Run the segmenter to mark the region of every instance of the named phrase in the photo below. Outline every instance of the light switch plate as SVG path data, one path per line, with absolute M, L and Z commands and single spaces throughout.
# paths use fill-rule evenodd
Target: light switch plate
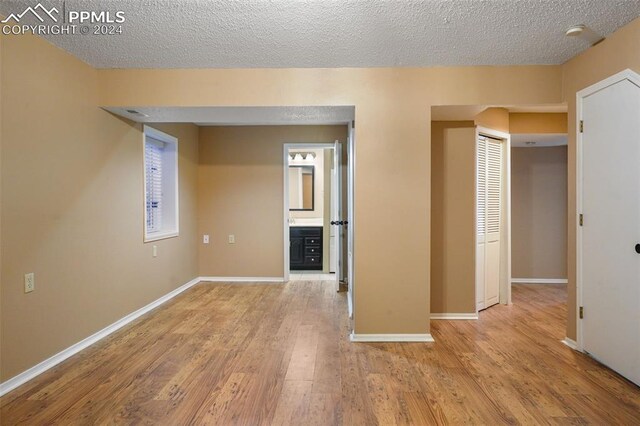
M 24 277 L 24 292 L 27 293 L 31 292 L 35 290 L 35 274 L 33 273 L 26 273 Z
M 230 244 L 235 244 L 235 235 L 231 234 L 230 234 L 228 238 L 229 245 Z
M 203 243 L 205 244 L 209 244 L 209 235 L 203 235 Z

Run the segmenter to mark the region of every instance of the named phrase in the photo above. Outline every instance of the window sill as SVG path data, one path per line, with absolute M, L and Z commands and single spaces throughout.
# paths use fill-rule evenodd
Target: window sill
M 173 231 L 171 232 L 161 232 L 148 235 L 145 236 L 144 241 L 146 243 L 160 240 L 172 238 L 180 236 L 178 231 Z

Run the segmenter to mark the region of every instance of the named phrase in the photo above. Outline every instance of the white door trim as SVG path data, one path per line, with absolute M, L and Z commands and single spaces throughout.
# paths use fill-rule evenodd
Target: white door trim
M 511 207 L 511 142 L 510 134 L 503 132 L 480 126 L 476 126 L 475 144 L 476 148 L 475 151 L 477 156 L 477 145 L 479 136 L 482 135 L 504 140 L 503 155 L 504 200 L 503 212 L 504 220 L 504 232 L 506 235 L 501 236 L 501 260 L 504 256 L 508 262 L 504 271 L 501 267 L 500 282 L 500 299 L 499 303 L 509 305 L 512 303 L 511 296 Z M 477 221 L 476 214 L 477 208 L 474 206 L 474 254 L 477 250 L 478 240 L 476 227 Z M 477 171 L 474 175 L 474 188 L 478 186 Z M 479 310 L 476 303 L 476 297 L 474 292 L 474 303 L 476 306 L 476 315 Z M 476 286 L 478 280 L 474 273 Z M 473 163 L 477 165 L 477 157 Z M 474 270 L 476 263 L 474 255 Z M 473 205 L 477 205 L 477 199 Z
M 351 121 L 348 125 L 347 152 L 347 218 L 348 222 L 347 231 L 347 247 L 346 260 L 347 264 L 348 304 L 348 311 L 351 322 L 351 330 L 355 329 L 354 322 L 354 314 L 355 304 L 354 300 L 355 268 L 355 182 L 355 176 L 356 172 L 355 161 L 355 121 Z
M 610 86 L 625 80 L 627 80 L 639 87 L 640 87 L 640 74 L 628 69 L 627 69 L 577 92 L 576 97 L 576 193 L 576 213 L 575 211 L 576 230 L 576 312 L 574 313 L 576 317 L 576 342 L 577 350 L 584 351 L 583 344 L 583 329 L 582 322 L 579 315 L 579 308 L 583 302 L 583 288 L 582 275 L 583 257 L 582 242 L 583 236 L 579 218 L 583 208 L 583 202 L 582 195 L 583 187 L 582 183 L 583 179 L 583 152 L 582 148 L 583 140 L 583 133 L 580 132 L 580 123 L 583 119 L 583 103 L 585 98 Z

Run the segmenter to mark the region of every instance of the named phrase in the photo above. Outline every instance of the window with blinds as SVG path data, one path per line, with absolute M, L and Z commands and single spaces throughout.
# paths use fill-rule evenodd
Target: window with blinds
M 502 175 L 502 150 L 501 141 L 485 137 L 480 135 L 477 145 L 477 185 L 476 189 L 477 203 L 477 232 L 478 236 L 500 232 L 501 216 L 501 197 Z
M 148 138 L 145 144 L 145 160 L 146 182 L 146 216 L 147 232 L 149 234 L 161 231 L 162 227 L 162 164 L 164 147 L 164 143 Z
M 144 231 L 145 241 L 152 241 L 160 239 L 173 237 L 178 235 L 178 215 L 179 211 L 178 200 L 178 182 L 177 139 L 169 135 L 147 126 L 144 126 L 144 189 L 145 199 L 144 210 L 145 214 Z

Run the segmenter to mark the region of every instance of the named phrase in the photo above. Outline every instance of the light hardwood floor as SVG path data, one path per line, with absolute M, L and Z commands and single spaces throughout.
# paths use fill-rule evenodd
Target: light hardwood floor
M 367 425 L 418 424 L 640 424 L 640 389 L 594 361 L 559 343 L 564 336 L 566 312 L 564 286 L 544 285 L 515 285 L 513 290 L 514 306 L 496 306 L 480 314 L 480 321 L 432 321 L 432 333 L 437 343 L 366 344 L 349 342 L 345 294 L 319 282 L 294 282 L 284 285 L 246 285 L 200 284 L 143 318 L 0 399 L 0 424 L 222 424 Z

